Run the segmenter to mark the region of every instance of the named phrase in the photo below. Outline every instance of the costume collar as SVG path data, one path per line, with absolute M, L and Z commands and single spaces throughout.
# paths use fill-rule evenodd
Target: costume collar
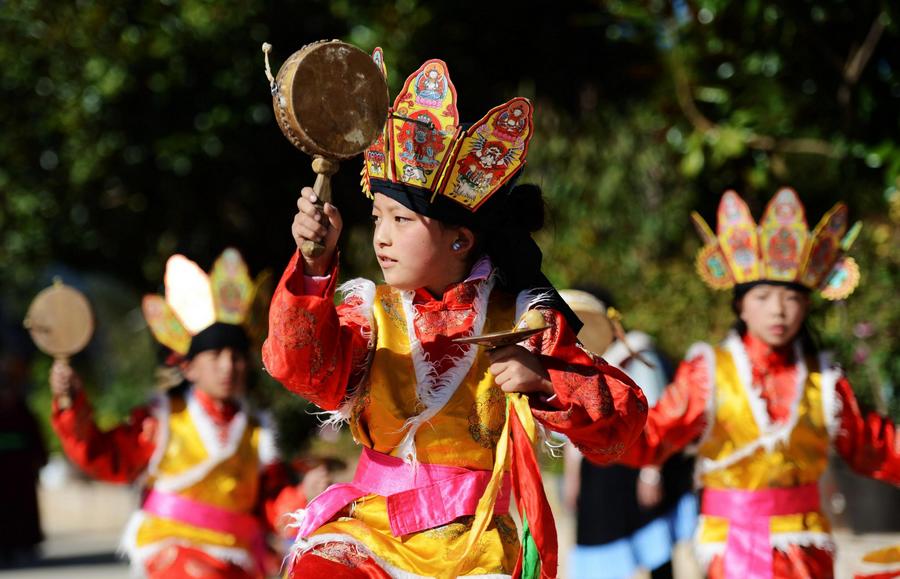
M 750 361 L 753 368 L 761 370 L 770 370 L 786 368 L 792 365 L 796 362 L 792 343 L 776 348 L 772 347 L 748 331 L 741 338 Z
M 220 426 L 228 424 L 240 410 L 240 406 L 235 402 L 230 400 L 220 401 L 213 398 L 198 388 L 194 387 L 193 392 L 194 396 L 208 416 L 212 419 L 214 423 Z
M 477 290 L 480 282 L 487 280 L 491 275 L 494 269 L 492 262 L 488 256 L 482 256 L 473 266 L 465 280 L 454 285 L 449 286 L 440 298 L 433 297 L 426 288 L 420 288 L 415 291 L 413 303 L 419 310 L 441 310 L 470 309 L 477 295 Z

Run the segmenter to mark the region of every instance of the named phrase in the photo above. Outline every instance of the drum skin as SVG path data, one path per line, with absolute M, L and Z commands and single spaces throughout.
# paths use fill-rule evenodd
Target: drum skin
M 389 98 L 386 80 L 372 57 L 356 47 L 337 40 L 315 42 L 305 46 L 290 56 L 279 70 L 272 92 L 274 108 L 279 126 L 289 141 L 307 154 L 338 160 L 348 159 L 362 152 L 372 144 L 382 132 L 388 114 Z

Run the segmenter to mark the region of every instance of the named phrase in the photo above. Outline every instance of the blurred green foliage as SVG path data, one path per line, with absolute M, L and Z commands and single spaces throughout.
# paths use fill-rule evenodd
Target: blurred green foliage
M 18 0 L 0 10 L 0 86 L 2 93 L 0 148 L 0 293 L 8 318 L 20 320 L 29 299 L 47 280 L 46 271 L 54 264 L 117 278 L 136 308 L 139 294 L 159 288 L 165 257 L 182 250 L 206 268 L 227 243 L 240 247 L 254 270 L 282 268 L 293 249 L 289 231 L 297 190 L 312 181 L 308 158 L 291 147 L 275 125 L 259 47 L 264 40 L 274 44 L 274 68 L 303 44 L 321 38 L 343 38 L 365 48 L 384 47 L 393 95 L 419 63 L 434 56 L 449 62 L 463 120 L 476 120 L 491 107 L 519 93 L 536 101 L 536 129 L 525 179 L 543 185 L 552 218 L 539 236 L 549 276 L 560 286 L 586 282 L 606 286 L 618 298 L 627 325 L 653 333 L 676 359 L 694 341 L 720 339 L 732 321 L 728 294 L 713 294 L 693 274 L 693 255 L 700 245 L 689 225 L 689 211 L 697 210 L 712 223 L 721 192 L 732 187 L 746 198 L 757 216 L 779 186 L 793 185 L 806 203 L 811 227 L 834 202 L 844 199 L 865 226 L 853 251 L 863 271 L 862 285 L 847 303 L 818 307 L 813 319 L 824 345 L 837 351 L 862 399 L 900 416 L 900 309 L 896 297 L 900 266 L 900 27 L 898 7 L 886 1 L 805 0 L 789 3 L 768 0 L 576 1 L 532 8 L 520 4 L 397 0 L 387 3 L 311 0 L 300 3 L 195 0 L 144 2 L 81 0 L 68 4 Z M 98 379 L 97 403 L 112 416 L 147 392 L 152 379 L 142 358 L 152 357 L 152 347 L 117 349 L 94 346 L 88 363 L 118 378 Z M 346 162 L 335 183 L 336 197 L 348 223 L 342 244 L 345 275 L 378 276 L 369 246 L 368 208 L 357 190 L 357 162 Z M 275 407 L 289 406 L 274 387 Z

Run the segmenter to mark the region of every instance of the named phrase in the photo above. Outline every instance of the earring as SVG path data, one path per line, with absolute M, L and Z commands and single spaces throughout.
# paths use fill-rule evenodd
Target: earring
M 462 241 L 458 240 L 457 240 L 452 243 L 451 247 L 453 251 L 458 251 L 462 249 L 463 245 Z

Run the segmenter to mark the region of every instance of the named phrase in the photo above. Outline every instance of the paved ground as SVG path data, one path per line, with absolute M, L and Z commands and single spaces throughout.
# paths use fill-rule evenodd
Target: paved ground
M 62 484 L 54 484 L 52 488 L 42 488 L 40 494 L 44 527 L 49 539 L 44 543 L 42 558 L 26 567 L 10 570 L 0 570 L 1 578 L 44 579 L 63 577 L 75 579 L 129 579 L 128 566 L 116 557 L 115 552 L 121 531 L 136 502 L 135 492 L 125 487 L 69 480 Z M 862 554 L 874 549 L 900 543 L 900 533 L 855 535 L 845 530 L 840 530 L 835 534 L 839 547 L 837 570 L 837 579 L 850 579 Z M 560 578 L 575 579 L 566 575 L 565 563 L 567 547 L 572 544 L 574 533 L 572 518 L 554 507 L 558 514 L 561 561 Z M 676 569 L 678 579 L 697 579 L 701 577 L 692 559 L 689 546 L 681 546 L 676 557 Z M 555 481 L 551 479 L 548 483 L 548 495 L 553 503 Z

